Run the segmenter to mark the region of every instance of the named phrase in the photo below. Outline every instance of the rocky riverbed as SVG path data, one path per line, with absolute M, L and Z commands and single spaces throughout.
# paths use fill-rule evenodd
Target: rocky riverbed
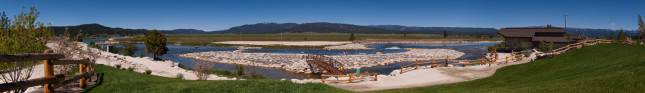
M 333 46 L 328 46 L 323 49 L 328 50 L 352 50 L 367 49 L 374 49 L 372 48 L 367 48 L 365 45 L 361 44 L 347 44 L 343 45 Z
M 205 52 L 189 53 L 180 55 L 178 56 L 192 58 L 214 62 L 246 65 L 268 67 L 282 68 L 289 71 L 307 73 L 317 73 L 322 71 L 311 71 L 306 61 L 305 56 L 308 54 L 290 54 L 268 53 L 243 53 L 227 51 L 213 51 L 209 52 Z M 422 61 L 429 60 L 444 59 L 448 58 L 453 59 L 458 58 L 465 54 L 461 52 L 449 49 L 405 49 L 410 51 L 398 53 L 380 54 L 358 55 L 350 55 L 328 56 L 339 62 L 343 63 L 345 68 L 351 68 L 355 66 L 367 67 L 380 65 L 384 65 L 397 62 Z

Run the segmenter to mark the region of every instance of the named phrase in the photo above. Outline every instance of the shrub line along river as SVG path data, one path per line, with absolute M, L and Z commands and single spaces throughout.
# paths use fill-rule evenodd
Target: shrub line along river
M 501 42 L 480 42 L 478 43 L 448 44 L 442 45 L 414 44 L 373 44 L 368 46 L 368 48 L 375 48 L 368 50 L 334 50 L 312 49 L 264 49 L 246 50 L 241 52 L 254 53 L 279 53 L 302 54 L 336 55 L 357 55 L 362 53 L 369 54 L 375 54 L 378 52 L 385 54 L 392 53 L 406 52 L 405 48 L 436 49 L 436 48 L 449 49 L 453 49 L 467 54 L 457 59 L 478 59 L 484 57 L 487 50 L 486 47 L 498 44 Z M 169 50 L 165 55 L 159 56 L 162 59 L 168 60 L 179 63 L 184 66 L 191 67 L 193 61 L 202 61 L 197 59 L 181 57 L 177 56 L 177 55 L 196 52 L 219 51 L 234 51 L 238 49 L 230 47 L 200 46 L 198 49 L 193 46 L 175 45 L 168 44 L 167 46 Z M 273 79 L 280 79 L 284 78 L 289 79 L 317 78 L 321 78 L 319 74 L 310 74 L 289 72 L 280 68 L 272 68 L 252 66 L 244 66 L 247 71 L 263 74 L 268 78 Z M 397 63 L 380 66 L 361 68 L 361 71 L 376 72 L 380 74 L 387 74 L 403 65 L 407 65 L 414 62 L 399 62 Z M 223 69 L 231 71 L 235 70 L 235 64 L 215 63 L 214 69 Z M 134 55 L 139 56 L 145 49 L 145 44 L 135 44 L 138 48 Z M 106 38 L 102 38 L 98 39 L 86 39 L 82 42 L 86 43 L 93 42 L 98 43 L 108 39 Z M 123 37 L 110 37 L 113 38 L 125 38 Z M 152 56 L 154 55 L 146 54 L 146 56 Z M 122 47 L 118 43 L 117 46 Z

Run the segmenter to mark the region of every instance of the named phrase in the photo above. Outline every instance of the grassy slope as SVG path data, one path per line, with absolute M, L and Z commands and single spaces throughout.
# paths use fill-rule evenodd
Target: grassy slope
M 118 69 L 101 65 L 97 65 L 97 73 L 106 73 L 101 84 L 93 88 L 89 88 L 86 92 L 106 93 L 131 93 L 135 92 L 150 93 L 162 93 L 195 92 L 218 93 L 241 92 L 268 93 L 279 92 L 297 92 L 301 93 L 318 92 L 347 92 L 347 91 L 322 84 L 295 84 L 287 81 L 267 80 L 254 80 L 232 81 L 208 81 L 188 80 L 184 80 L 172 78 L 168 78 L 138 73 Z
M 416 93 L 439 92 L 508 92 L 619 92 L 641 92 L 645 90 L 645 46 L 615 45 L 596 45 L 573 51 L 557 57 L 503 68 L 498 70 L 496 74 L 487 78 L 466 82 L 434 86 L 414 88 L 379 91 L 372 92 L 407 92 Z M 148 75 L 136 73 L 104 66 L 97 66 L 97 71 L 106 74 L 103 84 L 98 86 L 89 92 L 197 92 L 256 92 L 260 93 L 273 92 L 298 92 L 302 93 L 313 92 L 348 92 L 341 89 L 335 88 L 321 84 L 309 84 L 301 85 L 288 82 L 272 80 L 223 81 L 204 81 L 182 80 Z
M 621 45 L 596 45 L 573 51 L 554 58 L 540 60 L 520 65 L 505 67 L 497 71 L 495 75 L 487 78 L 472 81 L 453 84 L 405 89 L 400 89 L 381 91 L 376 92 L 427 92 L 473 92 L 477 93 L 484 92 L 539 92 L 543 93 L 558 92 L 628 92 L 633 93 L 645 91 L 645 46 Z

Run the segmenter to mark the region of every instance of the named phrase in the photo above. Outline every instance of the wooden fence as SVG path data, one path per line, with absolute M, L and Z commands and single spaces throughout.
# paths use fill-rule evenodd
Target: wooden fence
M 550 52 L 546 53 L 540 53 L 537 55 L 546 56 L 550 56 L 562 54 L 567 52 L 573 49 L 582 47 L 587 46 L 598 44 L 607 44 L 614 43 L 616 42 L 612 40 L 600 39 L 594 39 L 592 40 L 587 40 L 581 41 L 577 43 L 569 44 L 564 47 L 559 48 L 551 50 Z M 633 44 L 631 43 L 627 42 L 629 43 L 627 44 Z
M 379 80 L 378 79 L 378 74 L 376 73 L 372 73 L 366 72 L 364 73 L 352 73 L 345 75 L 324 75 L 326 74 L 321 75 L 322 77 L 321 81 L 322 81 L 323 85 L 326 81 L 341 82 L 347 82 L 351 83 L 356 80 L 361 80 L 366 79 L 360 76 L 367 76 L 375 81 Z M 338 77 L 348 77 L 348 79 L 346 80 L 338 80 Z M 336 77 L 336 80 L 332 80 L 326 79 L 324 79 L 328 77 Z
M 64 58 L 63 54 L 52 53 L 52 50 L 47 50 L 43 53 L 21 54 L 8 54 L 0 55 L 0 62 L 4 63 L 5 62 L 19 62 L 40 60 L 44 60 L 43 65 L 44 63 L 44 77 L 23 81 L 12 82 L 0 84 L 0 92 L 4 92 L 18 89 L 22 89 L 34 86 L 43 85 L 44 93 L 53 93 L 55 88 L 60 87 L 78 80 L 80 87 L 84 87 L 86 81 L 90 81 L 90 78 L 87 78 L 94 74 L 94 70 L 93 61 L 89 60 L 57 60 Z M 69 77 L 62 74 L 54 75 L 53 68 L 54 65 L 66 65 L 68 64 L 79 64 L 79 74 L 74 76 Z
M 415 69 L 417 69 L 420 67 L 428 67 L 426 66 L 434 67 L 443 66 L 456 65 L 460 64 L 466 67 L 469 65 L 475 65 L 480 64 L 478 65 L 489 64 L 490 67 L 492 65 L 490 64 L 495 64 L 513 62 L 518 60 L 524 60 L 522 59 L 526 56 L 523 54 L 518 54 L 520 55 L 509 56 L 502 58 L 504 61 L 497 62 L 498 58 L 494 57 L 487 59 L 484 58 L 471 60 L 442 60 L 438 61 L 436 60 L 425 62 L 416 62 L 408 65 L 402 66 L 400 66 L 401 70 L 400 69 L 400 74 L 404 73 L 403 72 Z M 496 52 L 492 55 L 497 55 Z M 452 62 L 458 62 L 456 63 L 450 63 Z

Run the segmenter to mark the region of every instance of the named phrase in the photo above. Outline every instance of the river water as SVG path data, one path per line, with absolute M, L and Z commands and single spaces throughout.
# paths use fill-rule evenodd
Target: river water
M 413 44 L 378 44 L 368 45 L 369 48 L 375 48 L 368 50 L 334 50 L 312 49 L 263 49 L 247 50 L 243 52 L 252 53 L 287 53 L 308 54 L 331 55 L 357 55 L 362 53 L 367 54 L 375 54 L 379 52 L 384 54 L 389 53 L 405 52 L 404 48 L 411 48 L 434 49 L 438 48 L 451 49 L 466 53 L 467 54 L 457 59 L 478 59 L 485 56 L 486 48 L 487 46 L 491 46 L 495 44 L 499 44 L 499 42 L 484 42 L 480 43 L 449 44 L 441 45 Z M 199 48 L 195 48 L 195 46 L 173 45 L 168 44 L 167 46 L 169 50 L 165 55 L 159 56 L 161 59 L 173 61 L 185 66 L 191 67 L 193 61 L 202 61 L 197 59 L 180 57 L 176 55 L 196 52 L 219 51 L 234 51 L 237 49 L 233 47 L 200 46 Z M 319 74 L 309 74 L 288 72 L 288 71 L 278 68 L 271 68 L 251 66 L 244 66 L 247 71 L 263 74 L 268 78 L 273 79 L 280 79 L 284 78 L 289 79 L 317 78 L 321 78 Z M 389 74 L 392 70 L 399 69 L 401 66 L 410 64 L 414 62 L 401 62 L 397 63 L 380 66 L 361 68 L 361 71 L 376 72 L 380 74 Z M 215 63 L 214 69 L 223 69 L 231 71 L 234 71 L 236 65 L 232 64 Z M 137 57 L 145 50 L 145 44 L 134 44 L 138 47 L 138 51 L 134 52 Z M 83 42 L 87 43 L 92 42 L 102 42 L 108 38 L 102 38 L 100 39 L 85 39 Z M 114 38 L 124 38 L 122 37 L 111 37 Z M 154 55 L 146 54 L 150 57 Z M 354 70 L 350 68 L 350 72 Z M 120 47 L 122 45 L 116 45 Z

